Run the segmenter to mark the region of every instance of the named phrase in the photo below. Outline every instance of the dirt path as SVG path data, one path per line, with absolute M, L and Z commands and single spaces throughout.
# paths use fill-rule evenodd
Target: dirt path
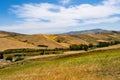
M 94 51 L 105 50 L 116 49 L 120 49 L 120 43 L 119 45 L 109 46 L 110 47 L 99 48 L 87 51 L 88 52 L 81 50 L 83 51 L 67 51 L 62 54 L 55 54 L 45 55 L 41 55 L 28 58 L 22 61 L 14 62 L 12 64 L 12 62 L 8 64 L 2 65 L 0 66 L 0 70 L 1 69 L 12 66 L 16 65 L 20 65 L 24 63 L 29 62 L 29 60 L 49 60 L 53 59 L 51 60 L 65 57 L 74 56 L 76 56 L 81 54 L 85 54 L 85 53 Z

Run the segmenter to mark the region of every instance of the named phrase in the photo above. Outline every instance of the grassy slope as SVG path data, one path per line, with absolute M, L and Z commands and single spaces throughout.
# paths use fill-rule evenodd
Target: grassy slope
M 36 46 L 22 42 L 19 41 L 13 38 L 0 38 L 0 51 L 7 50 L 5 49 L 10 49 L 23 48 L 38 48 Z
M 63 47 L 64 49 L 64 46 L 62 46 L 58 44 L 51 39 L 46 38 L 46 35 L 41 35 L 43 34 L 39 35 L 30 35 L 20 36 L 22 35 L 14 37 L 21 41 L 27 40 L 28 45 L 29 44 L 32 44 L 36 46 L 39 45 L 47 45 L 49 49 L 59 47 L 57 48 L 62 48 Z
M 34 61 L 29 61 L 28 63 L 18 66 L 0 70 L 0 79 L 3 80 L 119 80 L 120 78 L 120 49 L 116 49 L 114 50 L 99 51 L 97 51 L 86 53 L 86 55 L 74 56 L 58 59 L 47 61 L 48 60 Z
M 39 48 L 35 46 L 34 45 L 23 42 L 20 41 L 13 37 L 15 36 L 11 35 L 13 33 L 9 34 L 11 33 L 0 33 L 0 51 L 7 50 L 5 49 L 10 49 L 23 48 Z M 20 35 L 19 33 L 18 35 Z
M 58 48 L 68 48 L 70 44 L 87 44 L 91 43 L 95 44 L 99 42 L 100 41 L 105 41 L 120 40 L 120 34 L 112 33 L 95 34 L 73 34 L 75 35 L 66 34 L 50 35 L 43 35 L 45 34 L 41 35 L 43 34 L 39 35 L 41 34 L 31 35 L 24 35 L 18 34 L 15 36 L 8 33 L 0 33 L 0 51 L 3 50 L 17 48 L 36 48 L 37 45 L 47 45 L 49 49 Z M 57 42 L 60 40 L 62 42 Z
M 119 35 L 120 37 L 120 34 L 108 33 L 109 34 L 105 33 L 103 34 L 72 34 L 74 35 L 66 34 L 51 35 L 38 35 L 40 34 L 36 35 L 27 35 L 25 36 L 23 35 L 18 36 L 14 37 L 21 41 L 26 40 L 31 44 L 31 43 L 35 45 L 39 45 L 40 44 L 44 45 L 48 45 L 48 48 L 57 48 L 55 47 L 59 48 L 63 48 L 67 47 L 65 48 L 69 47 L 70 44 L 87 44 L 91 43 L 95 44 L 99 42 L 100 41 L 109 41 L 116 40 L 120 40 Z M 57 40 L 61 40 L 61 42 L 57 42 Z

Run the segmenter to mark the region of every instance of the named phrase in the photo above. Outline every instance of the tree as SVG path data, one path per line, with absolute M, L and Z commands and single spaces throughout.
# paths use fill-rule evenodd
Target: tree
M 0 53 L 0 59 L 3 59 L 3 53 Z
M 72 45 L 71 44 L 69 48 L 71 49 L 69 50 L 79 50 L 79 45 L 73 44 Z
M 95 47 L 107 47 L 111 44 L 108 42 L 99 42 L 99 44 Z
M 88 51 L 89 48 L 88 45 L 84 45 L 84 48 L 82 48 L 86 51 Z
M 120 41 L 114 41 L 115 46 L 116 44 L 120 44 Z
M 91 42 L 88 46 L 89 48 L 93 48 L 94 46 Z
M 5 59 L 8 60 L 12 61 L 14 59 L 10 56 L 9 56 Z
M 41 50 L 43 51 L 39 54 L 41 55 L 44 55 L 45 54 L 45 50 Z
M 79 44 L 81 45 L 72 44 L 74 45 L 70 45 L 69 49 L 70 47 L 70 50 L 83 50 L 87 51 L 89 48 L 89 46 L 85 44 Z
M 83 50 L 84 46 L 85 45 L 81 44 L 79 46 L 79 50 Z

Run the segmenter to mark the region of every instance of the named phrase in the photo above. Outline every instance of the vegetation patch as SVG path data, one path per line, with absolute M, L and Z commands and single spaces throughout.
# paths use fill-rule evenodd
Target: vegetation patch
M 65 57 L 49 60 L 45 60 L 29 61 L 22 64 L 21 65 L 0 70 L 0 79 L 3 80 L 9 80 L 7 79 L 16 80 L 24 80 L 28 79 L 37 80 L 69 80 L 73 79 L 78 80 L 118 80 L 120 79 L 119 75 L 120 76 L 119 72 L 120 70 L 120 49 L 117 49 L 113 50 L 95 51 L 86 53 L 86 55 L 78 54 L 80 55 L 74 56 Z

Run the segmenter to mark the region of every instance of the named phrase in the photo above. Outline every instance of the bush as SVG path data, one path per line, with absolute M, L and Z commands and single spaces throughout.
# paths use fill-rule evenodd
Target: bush
M 44 55 L 45 53 L 44 49 L 40 54 L 40 55 Z
M 3 59 L 3 53 L 0 53 L 0 59 Z
M 93 48 L 94 46 L 94 45 L 90 43 L 88 46 L 89 48 Z
M 88 45 L 83 45 L 83 49 L 86 51 L 88 51 L 89 48 Z
M 21 56 L 23 55 L 21 54 L 16 54 L 14 56 L 22 57 Z
M 25 59 L 23 57 L 19 57 L 14 61 L 19 61 Z
M 99 42 L 99 44 L 95 47 L 99 47 L 97 48 L 102 47 L 108 47 L 110 44 L 110 42 Z
M 46 47 L 47 48 L 49 46 L 45 45 L 36 45 L 39 47 Z
M 56 42 L 61 43 L 63 42 L 64 44 L 66 41 L 64 37 L 60 37 L 60 36 L 56 38 Z
M 8 60 L 12 61 L 13 59 L 13 57 L 9 56 L 5 59 Z
M 79 50 L 79 45 L 73 44 L 74 45 L 70 45 L 70 48 L 69 46 L 70 50 Z
M 87 51 L 89 48 L 89 46 L 84 44 L 79 44 L 81 45 L 72 44 L 74 45 L 70 45 L 69 49 L 70 47 L 70 50 L 83 50 Z
M 116 44 L 120 44 L 120 41 L 114 41 L 115 46 Z

